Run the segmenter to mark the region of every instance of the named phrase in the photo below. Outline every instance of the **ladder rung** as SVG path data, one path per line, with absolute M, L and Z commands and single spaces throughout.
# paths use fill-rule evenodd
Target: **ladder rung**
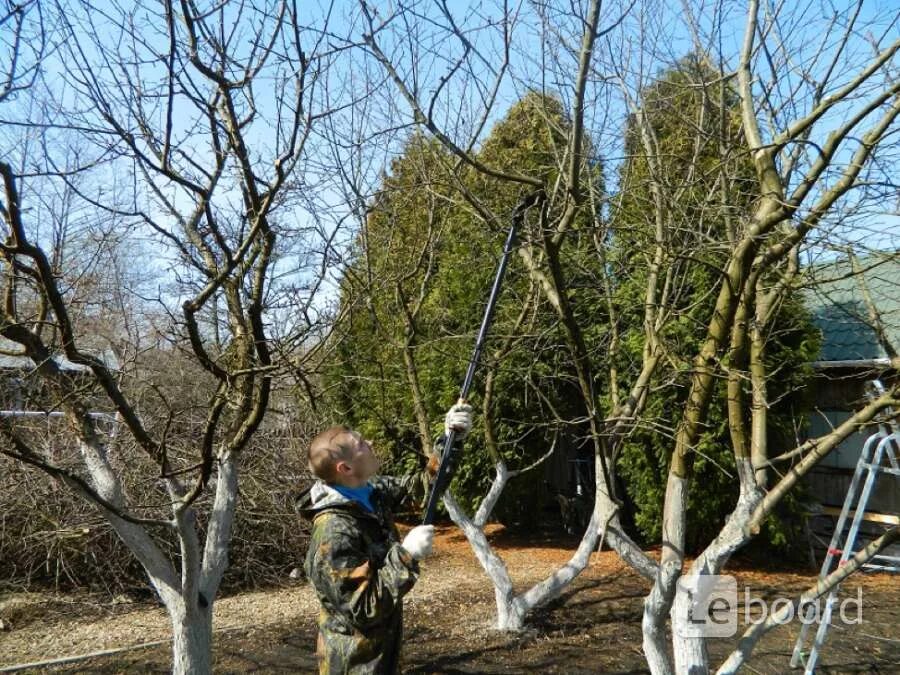
M 863 513 L 862 519 L 871 522 L 877 522 L 896 525 L 900 524 L 900 516 L 896 515 L 871 512 L 868 511 Z M 822 515 L 835 516 L 841 515 L 841 509 L 836 507 L 827 506 L 822 509 Z M 857 514 L 855 509 L 850 509 L 847 515 L 850 520 Z M 850 521 L 849 519 L 844 525 L 845 528 L 849 526 Z
M 865 468 L 875 470 L 881 472 L 890 474 L 900 476 L 900 470 L 891 467 L 887 467 L 882 465 L 870 463 L 861 463 Z
M 892 561 L 896 563 L 900 563 L 900 557 L 880 554 L 876 554 L 871 557 L 870 560 L 878 559 L 881 560 Z M 835 556 L 841 555 L 843 551 L 839 549 L 828 549 L 828 553 Z M 843 566 L 849 563 L 850 560 L 848 556 L 848 560 L 839 561 L 838 565 Z M 856 554 L 856 551 L 851 552 L 851 556 Z
M 833 558 L 838 556 L 838 567 L 846 565 L 854 551 L 859 531 L 860 520 L 892 525 L 900 525 L 900 514 L 882 514 L 866 512 L 866 505 L 870 498 L 874 480 L 882 473 L 900 478 L 900 466 L 897 461 L 900 448 L 900 435 L 895 428 L 890 435 L 880 432 L 867 438 L 841 508 L 825 507 L 822 514 L 833 516 L 837 519 L 819 577 L 823 578 L 832 570 Z M 830 623 L 821 623 L 809 652 L 804 650 L 809 625 L 804 625 L 794 646 L 790 667 L 804 666 L 805 675 L 810 675 L 813 671 Z M 900 556 L 877 554 L 860 566 L 866 569 L 900 572 Z M 836 588 L 828 596 L 829 609 L 834 599 Z M 860 482 L 865 472 L 869 472 L 863 486 Z M 876 451 L 880 463 L 871 462 Z M 850 525 L 846 538 L 842 533 Z M 858 496 L 857 492 L 861 487 L 863 492 Z M 887 463 L 881 462 L 886 457 Z

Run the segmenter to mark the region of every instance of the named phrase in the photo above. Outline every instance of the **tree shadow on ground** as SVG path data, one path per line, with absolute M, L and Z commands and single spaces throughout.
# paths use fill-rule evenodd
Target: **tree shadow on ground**
M 622 571 L 594 579 L 579 579 L 557 598 L 543 607 L 537 609 L 529 615 L 528 624 L 547 632 L 562 628 L 634 621 L 640 623 L 643 609 L 643 599 L 647 591 L 639 582 L 635 582 L 634 575 L 628 572 Z
M 496 637 L 482 641 L 482 646 L 457 651 L 429 642 L 425 631 L 415 631 L 408 636 L 406 666 L 402 672 L 412 674 L 442 674 L 453 675 L 531 673 L 584 674 L 600 672 L 619 675 L 646 673 L 647 669 L 628 667 L 621 668 L 607 658 L 600 658 L 596 650 L 575 643 L 559 644 L 551 651 L 547 651 L 548 634 L 536 628 L 529 628 L 517 634 L 497 632 Z M 417 654 L 416 645 L 424 645 L 428 654 Z

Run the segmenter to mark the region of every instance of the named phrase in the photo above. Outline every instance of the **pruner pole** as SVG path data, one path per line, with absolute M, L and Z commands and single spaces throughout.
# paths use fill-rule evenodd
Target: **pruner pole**
M 457 403 L 466 403 L 492 321 L 495 309 L 510 255 L 514 246 L 517 233 L 527 209 L 539 203 L 544 197 L 544 192 L 539 190 L 522 199 L 513 212 L 503 251 L 498 265 L 474 348 L 460 392 Z M 437 505 L 450 482 L 454 465 L 453 458 L 455 438 L 455 432 L 451 429 L 445 438 L 440 464 L 431 489 L 422 524 L 433 524 L 436 513 Z

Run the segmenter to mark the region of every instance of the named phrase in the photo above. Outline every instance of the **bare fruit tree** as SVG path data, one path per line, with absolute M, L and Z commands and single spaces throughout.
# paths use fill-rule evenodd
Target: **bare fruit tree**
M 685 638 L 690 588 L 698 576 L 717 573 L 733 553 L 757 533 L 763 521 L 791 488 L 834 447 L 882 410 L 895 405 L 900 392 L 896 385 L 823 437 L 808 440 L 788 456 L 796 460 L 769 486 L 765 470 L 773 459 L 767 445 L 765 381 L 771 376 L 764 363 L 765 338 L 774 308 L 799 275 L 799 254 L 823 234 L 834 236 L 843 209 L 863 208 L 880 198 L 880 181 L 893 182 L 881 169 L 889 158 L 900 112 L 900 87 L 893 75 L 900 42 L 885 32 L 864 47 L 856 41 L 859 4 L 842 13 L 813 49 L 796 43 L 810 17 L 751 2 L 745 14 L 744 38 L 739 50 L 729 60 L 736 74 L 743 132 L 759 186 L 759 196 L 740 222 L 701 350 L 696 354 L 688 402 L 676 436 L 663 513 L 664 546 L 659 572 L 645 607 L 645 650 L 655 673 L 671 671 L 660 629 L 671 609 L 675 671 L 686 673 L 709 668 L 703 639 Z M 751 386 L 748 398 L 737 385 L 730 388 L 730 423 L 739 494 L 737 506 L 713 542 L 684 570 L 685 501 L 690 489 L 692 454 L 716 378 L 731 373 L 733 378 L 743 373 Z
M 303 341 L 296 323 L 276 346 L 271 326 L 282 323 L 276 301 L 287 295 L 272 285 L 277 273 L 298 287 L 301 272 L 290 259 L 301 229 L 292 221 L 306 217 L 295 199 L 313 125 L 328 107 L 316 81 L 331 59 L 323 39 L 327 16 L 301 15 L 296 2 L 204 3 L 172 1 L 131 7 L 74 2 L 45 5 L 8 5 L 3 38 L 13 57 L 2 89 L 6 116 L 30 143 L 6 146 L 0 159 L 3 193 L 0 201 L 5 237 L 2 247 L 3 305 L 0 334 L 34 364 L 32 376 L 45 392 L 44 406 L 64 413 L 67 432 L 76 442 L 78 457 L 55 458 L 40 451 L 14 416 L 2 419 L 3 454 L 42 470 L 99 509 L 142 566 L 172 619 L 174 673 L 210 672 L 213 605 L 226 566 L 237 499 L 240 456 L 263 421 L 269 403 L 277 349 Z M 43 180 L 64 183 L 75 202 L 109 219 L 146 244 L 142 266 L 146 275 L 158 275 L 156 297 L 146 298 L 167 321 L 154 327 L 171 347 L 189 355 L 207 379 L 206 401 L 198 429 L 188 436 L 174 435 L 183 403 L 161 386 L 137 396 L 123 382 L 115 361 L 98 352 L 89 330 L 77 319 L 76 294 L 56 263 L 69 260 L 33 216 Z M 149 467 L 144 479 L 159 485 L 156 503 L 131 503 L 121 467 L 141 461 Z M 113 433 L 93 412 L 99 408 L 115 419 Z M 301 282 L 317 291 L 311 275 L 324 273 L 314 265 Z M 140 456 L 128 458 L 124 437 Z M 97 242 L 104 236 L 88 222 Z M 41 54 L 41 40 L 53 46 Z
M 472 24 L 465 28 L 445 4 L 433 22 L 441 28 L 423 40 L 444 45 L 436 52 L 438 65 L 426 58 L 393 60 L 389 54 L 400 53 L 408 18 L 401 10 L 385 16 L 362 4 L 366 20 L 362 28 L 367 47 L 391 78 L 412 118 L 442 142 L 457 162 L 447 168 L 450 175 L 465 169 L 482 173 L 484 178 L 519 187 L 523 201 L 537 201 L 539 207 L 529 210 L 517 256 L 563 330 L 569 359 L 586 413 L 589 438 L 594 450 L 598 479 L 593 512 L 583 538 L 569 562 L 540 583 L 522 593 L 516 593 L 504 561 L 491 549 L 483 530 L 507 482 L 520 471 L 512 471 L 496 452 L 496 478 L 473 517 L 466 515 L 449 492 L 444 501 L 451 516 L 464 531 L 495 588 L 498 628 L 520 630 L 528 612 L 558 596 L 584 569 L 602 534 L 650 578 L 655 567 L 621 528 L 611 486 L 615 478 L 608 463 L 614 452 L 616 429 L 635 416 L 642 404 L 652 365 L 634 383 L 617 408 L 605 416 L 599 408 L 593 385 L 596 373 L 582 334 L 585 327 L 574 306 L 564 265 L 566 242 L 588 210 L 591 172 L 585 126 L 587 101 L 597 96 L 592 64 L 597 37 L 618 26 L 626 9 L 593 2 L 574 11 L 537 7 L 534 13 L 505 14 L 495 23 L 475 14 L 464 18 Z M 555 183 L 546 185 L 544 175 L 529 175 L 520 168 L 484 163 L 473 150 L 494 109 L 497 91 L 506 85 L 541 91 L 528 76 L 540 78 L 544 68 L 558 77 L 564 94 L 569 126 L 556 151 Z M 516 39 L 518 29 L 526 40 L 533 25 L 543 26 L 544 48 L 556 47 L 555 60 L 519 63 L 521 71 L 513 70 L 510 59 L 526 50 Z M 456 179 L 468 207 L 495 230 L 505 230 L 505 214 L 495 212 Z M 442 96 L 477 102 L 465 117 L 445 108 Z M 443 71 L 431 96 L 423 94 L 417 80 Z M 565 38 L 543 20 L 551 21 L 551 16 L 565 26 Z M 491 50 L 501 53 L 495 62 L 484 65 Z M 490 419 L 491 395 L 485 398 L 485 419 Z M 490 48 L 476 44 L 476 36 L 484 34 Z M 501 345 L 494 354 L 499 359 L 508 345 Z
M 644 649 L 652 673 L 709 671 L 704 639 L 685 635 L 690 586 L 701 576 L 718 573 L 734 552 L 751 540 L 782 499 L 829 451 L 899 401 L 896 384 L 821 438 L 797 439 L 795 448 L 769 448 L 769 385 L 777 381 L 779 368 L 771 364 L 773 324 L 780 308 L 805 282 L 803 263 L 830 245 L 853 243 L 852 215 L 869 212 L 896 190 L 895 156 L 900 94 L 891 16 L 861 16 L 858 2 L 824 19 L 808 9 L 761 3 L 684 6 L 678 17 L 653 2 L 617 6 L 601 3 L 558 6 L 552 3 L 456 14 L 444 4 L 423 24 L 413 11 L 379 12 L 363 2 L 363 38 L 371 56 L 393 82 L 402 100 L 400 111 L 440 141 L 459 164 L 496 181 L 546 195 L 519 250 L 521 259 L 566 332 L 570 369 L 580 391 L 595 453 L 598 480 L 591 523 L 573 559 L 544 583 L 516 596 L 503 561 L 490 550 L 481 528 L 508 476 L 502 464 L 484 507 L 473 522 L 446 497 L 447 508 L 466 533 L 494 585 L 500 628 L 519 628 L 528 610 L 553 597 L 582 570 L 601 536 L 652 585 L 643 613 Z M 629 179 L 620 177 L 618 194 L 590 189 L 586 135 L 592 134 L 598 147 L 643 160 L 645 238 L 629 261 L 643 281 L 643 355 L 625 383 L 616 370 L 618 308 L 612 298 L 601 315 L 587 316 L 579 310 L 580 294 L 567 277 L 565 244 L 578 214 L 591 207 L 597 216 L 597 252 L 603 262 L 597 284 L 621 284 L 623 271 L 608 263 L 612 245 L 629 233 L 610 231 L 604 213 L 629 198 Z M 563 99 L 571 126 L 559 151 L 554 181 L 481 158 L 476 151 L 486 121 L 499 113 L 498 90 L 549 92 Z M 672 435 L 661 527 L 663 547 L 659 562 L 644 553 L 621 531 L 614 492 L 619 444 L 633 429 L 644 426 Z M 728 419 L 735 472 L 729 486 L 737 505 L 710 543 L 687 568 L 685 562 L 687 512 L 693 466 L 716 386 L 728 385 Z M 666 169 L 673 149 L 661 141 L 650 117 L 650 83 L 660 65 L 673 66 L 683 54 L 671 53 L 678 42 L 702 64 L 696 75 L 679 84 L 703 102 L 689 111 L 674 109 L 697 133 L 685 144 L 687 161 L 678 174 Z M 676 299 L 698 263 L 714 269 L 714 291 L 703 297 L 698 347 L 685 357 L 676 353 L 665 330 L 679 311 Z M 687 376 L 683 409 L 663 426 L 642 416 L 649 398 L 661 389 L 661 364 L 672 364 Z M 609 360 L 597 359 L 584 342 L 585 329 L 597 320 L 611 323 Z M 468 193 L 467 204 L 491 224 L 501 219 Z M 420 51 L 403 48 L 411 31 L 433 49 Z M 632 136 L 617 145 L 602 142 L 631 124 Z M 892 534 L 865 551 L 863 559 L 891 540 Z M 466 115 L 457 114 L 459 100 L 473 102 Z M 703 251 L 716 251 L 717 258 L 701 260 Z
M 771 409 L 784 364 L 775 362 L 779 314 L 809 282 L 808 263 L 827 250 L 864 251 L 858 225 L 896 194 L 899 85 L 895 18 L 850 2 L 825 18 L 815 7 L 755 0 L 746 3 L 548 2 L 457 5 L 419 1 L 381 6 L 361 1 L 328 29 L 333 6 L 307 19 L 296 2 L 273 0 L 257 5 L 176 0 L 127 8 L 61 0 L 54 4 L 5 4 L 0 20 L 7 60 L 0 83 L 4 146 L 0 159 L 4 227 L 1 335 L 30 361 L 52 409 L 63 412 L 78 453 L 62 462 L 41 452 L 14 417 L 2 420 L 3 454 L 40 468 L 98 507 L 143 565 L 173 620 L 175 672 L 209 672 L 213 601 L 225 569 L 236 500 L 239 456 L 262 423 L 281 362 L 307 393 L 316 388 L 305 368 L 313 357 L 329 365 L 328 268 L 383 218 L 371 243 L 390 264 L 359 287 L 392 298 L 386 305 L 403 332 L 395 346 L 404 356 L 399 386 L 410 388 L 420 446 L 430 448 L 418 349 L 441 260 L 437 256 L 456 208 L 488 231 L 505 231 L 511 210 L 527 204 L 516 259 L 522 308 L 506 310 L 508 333 L 492 344 L 483 397 L 486 441 L 496 476 L 472 517 L 447 493 L 444 503 L 471 543 L 495 590 L 498 628 L 521 630 L 529 611 L 560 595 L 603 541 L 649 582 L 642 622 L 644 652 L 652 673 L 710 671 L 706 640 L 685 630 L 691 593 L 753 537 L 796 484 L 842 441 L 900 402 L 896 383 L 820 438 L 795 437 L 788 448 L 770 444 Z M 495 377 L 523 330 L 550 325 L 559 333 L 558 377 L 575 403 L 565 415 L 547 407 L 551 425 L 576 433 L 592 449 L 596 479 L 589 525 L 570 560 L 534 587 L 517 592 L 503 560 L 490 546 L 483 527 L 513 476 L 494 437 Z M 64 182 L 71 199 L 152 244 L 165 340 L 202 368 L 210 386 L 199 431 L 190 442 L 169 434 L 181 411 L 159 386 L 149 407 L 123 387 L 116 365 L 98 353 L 60 263 L 68 260 L 30 206 L 44 180 Z M 657 434 L 666 446 L 659 560 L 640 549 L 620 523 L 622 447 L 637 432 Z M 725 389 L 730 467 L 723 490 L 735 506 L 688 565 L 688 532 L 708 525 L 690 521 L 688 499 L 704 493 L 695 476 L 715 399 Z M 552 112 L 537 105 L 534 124 L 552 140 L 542 166 L 508 159 L 516 138 L 485 149 L 488 130 L 510 106 L 529 98 L 557 106 Z M 404 198 L 379 204 L 374 185 L 406 131 L 442 148 L 417 165 Z M 133 504 L 118 471 L 127 435 L 160 486 L 157 504 Z M 895 529 L 866 548 L 845 568 L 804 595 L 806 601 L 836 583 L 897 537 Z M 721 669 L 729 673 L 746 661 L 768 626 L 751 630 Z M 676 389 L 680 404 L 666 415 L 650 412 L 660 397 Z M 99 406 L 116 418 L 116 441 L 91 413 Z M 362 235 L 340 239 L 335 229 L 354 220 Z M 700 271 L 712 280 L 708 289 L 691 294 Z M 197 506 L 213 482 L 210 509 Z M 876 306 L 869 318 L 882 338 Z M 896 345 L 885 345 L 896 370 Z

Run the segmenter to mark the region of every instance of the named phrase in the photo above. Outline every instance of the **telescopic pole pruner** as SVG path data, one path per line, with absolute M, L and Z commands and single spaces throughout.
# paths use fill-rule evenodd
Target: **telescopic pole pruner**
M 485 311 L 457 403 L 465 403 L 470 391 L 475 371 L 478 366 L 492 319 L 510 254 L 514 245 L 517 232 L 527 210 L 541 201 L 545 195 L 540 189 L 522 199 L 513 212 L 509 229 L 501 258 L 499 262 Z M 455 467 L 454 455 L 458 450 L 454 447 L 455 433 L 451 428 L 445 439 L 440 464 L 431 489 L 424 516 L 423 524 L 433 524 L 436 513 L 437 505 L 452 478 L 452 472 Z

